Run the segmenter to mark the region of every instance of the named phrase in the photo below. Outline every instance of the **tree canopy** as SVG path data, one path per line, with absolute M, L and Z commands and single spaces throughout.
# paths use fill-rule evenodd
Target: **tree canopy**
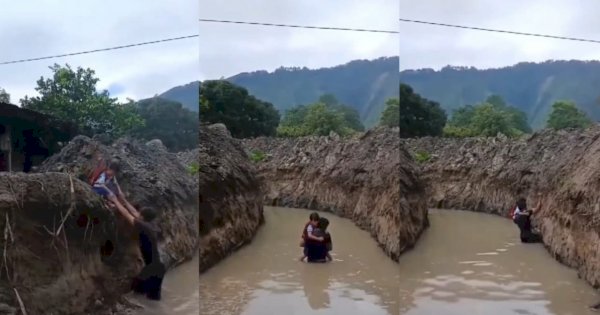
M 323 94 L 317 102 L 309 105 L 298 105 L 287 110 L 278 129 L 278 135 L 286 137 L 296 137 L 312 135 L 328 135 L 331 131 L 343 136 L 359 131 L 364 131 L 364 127 L 360 120 L 358 112 L 352 107 L 342 104 L 331 94 Z
M 131 134 L 136 137 L 147 140 L 160 139 L 167 148 L 172 151 L 179 151 L 191 149 L 197 147 L 198 143 L 198 133 L 199 123 L 198 114 L 184 107 L 181 103 L 158 97 L 142 100 L 135 104 L 137 114 L 144 119 L 145 124 L 135 129 Z
M 422 97 L 413 91 L 411 87 L 405 84 L 400 84 L 399 124 L 401 136 L 405 138 L 427 136 L 437 136 L 442 135 L 445 124 L 447 120 L 447 116 L 445 112 L 438 103 L 434 102 Z M 385 109 L 389 112 L 383 115 L 392 115 L 393 109 L 389 103 L 390 109 Z M 391 120 L 391 118 L 385 118 L 386 120 Z
M 214 80 L 202 82 L 200 86 L 200 120 L 204 123 L 221 123 L 225 124 L 233 136 L 239 138 L 243 138 L 261 136 L 272 136 L 276 134 L 276 130 L 280 120 L 280 116 L 278 112 L 271 103 L 262 101 L 249 94 L 247 90 L 243 88 L 224 80 Z
M 1 88 L 0 89 L 0 102 L 5 103 L 10 103 L 10 94 L 5 91 L 5 89 Z
M 483 137 L 495 136 L 499 133 L 512 137 L 531 132 L 531 129 L 528 124 L 526 114 L 515 107 L 508 105 L 503 98 L 497 95 L 492 95 L 486 99 L 483 103 L 475 106 L 469 105 L 458 108 L 453 114 L 444 131 L 447 136 L 456 137 L 485 136 Z
M 554 129 L 577 128 L 585 128 L 591 125 L 592 123 L 591 119 L 587 115 L 586 113 L 578 109 L 575 103 L 570 101 L 558 101 L 553 104 L 551 113 L 549 117 L 547 122 L 547 126 Z
M 380 125 L 384 126 L 393 127 L 398 127 L 400 124 L 400 104 L 398 98 L 392 98 L 387 101 L 380 120 Z
M 68 65 L 62 66 L 56 64 L 50 67 L 53 73 L 51 78 L 41 77 L 37 82 L 36 91 L 41 95 L 32 98 L 26 97 L 20 101 L 23 107 L 50 115 L 65 121 L 69 121 L 75 124 L 86 134 L 106 133 L 112 136 L 120 136 L 143 125 L 144 121 L 135 111 L 134 106 L 125 106 L 118 103 L 116 98 L 110 98 L 108 91 L 97 91 L 96 86 L 99 81 L 92 69 L 84 69 L 79 67 L 75 70 Z

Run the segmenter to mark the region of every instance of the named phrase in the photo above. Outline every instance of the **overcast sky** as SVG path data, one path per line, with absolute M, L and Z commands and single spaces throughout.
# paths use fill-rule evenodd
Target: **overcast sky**
M 357 59 L 373 59 L 384 56 L 398 56 L 398 34 L 366 33 L 304 29 L 278 28 L 267 26 L 257 26 L 226 24 L 200 23 L 200 79 L 217 79 L 221 77 L 228 77 L 239 73 L 260 70 L 272 71 L 281 66 L 296 66 L 312 68 L 329 67 L 341 64 Z M 379 29 L 398 31 L 398 0 L 376 0 L 372 1 L 356 0 L 246 0 L 206 1 L 202 0 L 199 9 L 201 18 L 289 24 Z
M 102 48 L 171 37 L 198 34 L 198 0 L 151 1 L 143 0 L 118 1 L 114 0 L 52 0 L 18 1 L 0 0 L 0 62 Z M 48 67 L 54 63 L 93 68 L 100 79 L 99 88 L 109 89 L 112 95 L 137 99 L 148 97 L 161 93 L 174 86 L 187 83 L 198 79 L 198 38 L 186 40 L 71 57 L 0 66 L 0 86 L 10 93 L 12 102 L 16 103 L 25 95 L 32 95 L 38 79 L 42 76 L 47 77 L 51 74 Z
M 523 61 L 544 61 L 550 59 L 600 59 L 600 44 L 586 43 L 476 31 L 415 24 L 407 24 L 400 22 L 400 69 L 431 68 L 438 69 L 448 64 L 486 68 L 510 65 Z M 600 1 L 590 0 L 532 0 L 524 1 L 510 0 L 506 1 L 488 0 L 428 0 L 422 1 L 400 0 L 400 17 L 404 18 L 470 26 L 574 37 L 580 37 L 600 40 L 600 21 L 598 17 L 600 10 Z

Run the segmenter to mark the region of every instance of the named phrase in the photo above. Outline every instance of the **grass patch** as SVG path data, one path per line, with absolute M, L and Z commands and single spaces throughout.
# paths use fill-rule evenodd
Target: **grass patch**
M 251 161 L 252 161 L 256 163 L 261 162 L 266 159 L 266 155 L 264 152 L 257 150 L 255 150 L 251 152 L 250 157 Z
M 200 169 L 199 163 L 195 162 L 194 162 L 188 166 L 188 172 L 192 175 L 197 175 L 199 173 Z
M 417 163 L 421 164 L 430 161 L 431 157 L 431 156 L 428 152 L 424 151 L 418 151 L 414 154 L 414 158 Z

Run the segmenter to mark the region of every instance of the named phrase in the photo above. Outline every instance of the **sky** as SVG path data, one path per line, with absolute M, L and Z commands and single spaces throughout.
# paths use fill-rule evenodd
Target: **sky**
M 437 70 L 447 65 L 464 66 L 473 66 L 479 68 L 496 68 L 515 64 L 524 61 L 535 62 L 564 59 L 596 60 L 600 58 L 600 44 L 586 43 L 474 31 L 400 22 L 400 69 L 432 68 Z M 505 1 L 489 0 L 426 0 L 422 1 L 400 0 L 400 14 L 401 18 L 497 29 L 600 40 L 600 20 L 597 15 L 600 10 L 600 1 L 592 0 L 529 0 L 525 1 L 509 0 Z
M 261 70 L 272 71 L 282 66 L 289 67 L 295 66 L 312 68 L 331 67 L 359 59 L 373 59 L 385 56 L 398 56 L 398 34 L 369 33 L 323 30 L 283 28 L 276 27 L 229 24 L 200 23 L 200 80 L 226 78 L 240 73 Z M 356 0 L 276 0 L 240 0 L 214 1 L 202 0 L 199 7 L 200 17 L 210 19 L 321 26 L 376 29 L 398 31 L 398 0 L 376 0 L 372 1 Z
M 114 0 L 36 0 L 35 4 L 30 1 L 18 1 L 0 0 L 0 62 L 109 47 L 173 37 L 198 34 L 198 0 L 151 1 L 143 0 L 118 1 Z M 159 94 L 175 86 L 198 80 L 198 38 L 193 38 L 180 41 L 77 56 L 0 66 L 0 87 L 5 89 L 11 96 L 11 102 L 16 103 L 25 95 L 35 95 L 36 82 L 41 76 L 48 77 L 52 74 L 48 67 L 55 63 L 93 69 L 100 80 L 98 88 L 106 89 L 121 100 L 129 97 L 137 100 Z

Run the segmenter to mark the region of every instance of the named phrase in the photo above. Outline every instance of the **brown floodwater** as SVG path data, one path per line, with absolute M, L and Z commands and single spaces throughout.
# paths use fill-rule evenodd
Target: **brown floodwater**
M 521 244 L 518 238 L 518 229 L 510 220 L 496 216 L 456 210 L 431 210 L 429 215 L 431 226 L 423 234 L 415 248 L 401 256 L 399 263 L 395 263 L 386 256 L 367 232 L 360 230 L 350 221 L 325 213 L 320 213 L 329 219 L 333 243 L 334 262 L 326 264 L 308 264 L 297 261 L 302 251 L 298 244 L 300 231 L 310 212 L 305 210 L 265 207 L 266 222 L 252 242 L 200 276 L 200 314 L 255 315 L 337 314 L 468 315 L 576 315 L 595 314 L 586 307 L 600 301 L 600 297 L 594 289 L 578 277 L 575 271 L 555 261 L 541 244 Z
M 398 313 L 400 298 L 398 294 L 399 272 L 398 265 L 385 255 L 368 233 L 359 229 L 349 220 L 325 213 L 319 213 L 330 220 L 329 230 L 333 243 L 333 262 L 323 264 L 303 263 L 298 260 L 302 253 L 299 243 L 302 228 L 308 219 L 309 211 L 297 209 L 265 207 L 265 224 L 258 232 L 252 242 L 200 276 L 200 314 L 256 315 L 345 314 L 354 314 L 385 315 Z
M 555 261 L 541 244 L 521 244 L 518 238 L 518 229 L 510 220 L 486 214 L 449 210 L 432 210 L 429 215 L 431 226 L 423 235 L 415 249 L 402 256 L 399 263 L 400 277 L 400 315 L 459 315 L 468 314 L 503 315 L 508 314 L 547 315 L 551 314 L 564 315 L 597 314 L 588 310 L 588 306 L 600 301 L 600 297 L 595 290 L 578 277 L 575 271 Z
M 128 298 L 136 304 L 143 306 L 143 309 L 138 310 L 133 314 L 142 315 L 199 315 L 198 268 L 199 259 L 197 255 L 192 261 L 186 262 L 167 272 L 163 281 L 161 301 L 155 301 L 149 300 L 142 296 L 133 294 L 129 294 Z

